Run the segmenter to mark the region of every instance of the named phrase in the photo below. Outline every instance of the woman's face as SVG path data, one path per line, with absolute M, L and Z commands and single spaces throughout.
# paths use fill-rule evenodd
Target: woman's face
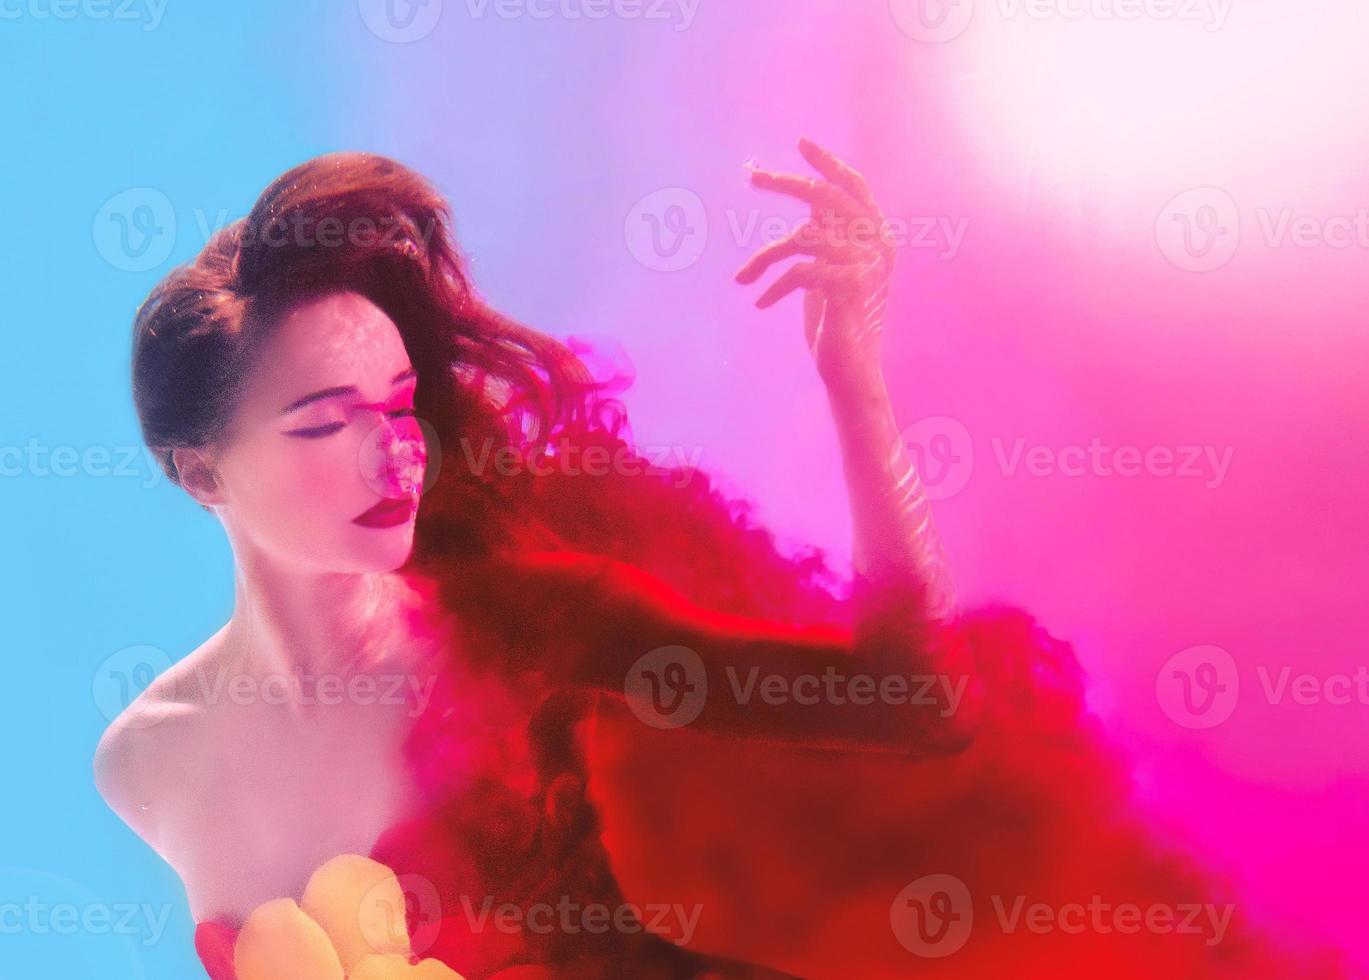
M 277 561 L 310 572 L 366 572 L 394 570 L 405 562 L 410 552 L 426 454 L 422 433 L 414 416 L 415 373 L 396 325 L 382 310 L 358 293 L 342 292 L 304 302 L 290 311 L 266 344 L 216 458 L 223 521 Z

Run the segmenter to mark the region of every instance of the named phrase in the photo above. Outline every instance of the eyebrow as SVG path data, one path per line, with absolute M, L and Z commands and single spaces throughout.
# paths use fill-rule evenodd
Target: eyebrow
M 316 401 L 347 395 L 359 394 L 359 389 L 355 386 L 347 385 L 327 388 L 305 395 L 286 406 L 279 414 L 283 415 L 288 414 Z M 416 370 L 411 368 L 396 375 L 391 382 L 391 387 L 418 376 Z

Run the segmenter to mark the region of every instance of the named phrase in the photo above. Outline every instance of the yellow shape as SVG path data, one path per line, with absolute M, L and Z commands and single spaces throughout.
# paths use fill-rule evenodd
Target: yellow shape
M 365 958 L 374 954 L 395 954 L 407 968 L 410 945 L 405 914 L 405 898 L 403 890 L 392 871 L 385 865 L 355 854 L 336 857 L 319 868 L 310 878 L 301 903 L 303 910 L 319 924 L 331 940 L 345 969 L 350 973 Z
M 373 954 L 363 958 L 347 980 L 465 980 L 462 976 L 435 959 L 427 959 L 416 965 L 411 965 L 402 956 Z
M 283 898 L 263 904 L 249 914 L 235 942 L 234 965 L 238 980 L 279 980 L 283 976 L 294 980 L 343 980 L 344 972 L 336 952 L 324 930 L 304 913 L 293 899 Z

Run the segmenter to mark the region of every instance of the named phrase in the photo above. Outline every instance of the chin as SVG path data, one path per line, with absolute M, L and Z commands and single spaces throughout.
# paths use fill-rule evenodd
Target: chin
M 309 543 L 277 544 L 271 549 L 282 562 L 304 573 L 332 575 L 340 574 L 355 575 L 390 572 L 397 570 L 408 561 L 414 547 L 414 527 L 411 523 L 384 529 L 356 528 L 341 536 L 322 541 L 316 537 Z
M 402 567 L 408 560 L 413 549 L 414 533 L 413 524 L 388 529 L 367 531 L 374 539 L 367 546 L 356 553 L 354 559 L 361 572 L 390 572 Z

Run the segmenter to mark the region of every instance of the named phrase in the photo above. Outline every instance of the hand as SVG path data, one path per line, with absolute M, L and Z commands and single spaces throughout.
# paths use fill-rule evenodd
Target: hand
M 759 188 L 792 195 L 811 204 L 810 219 L 789 236 L 760 248 L 735 275 L 741 284 L 754 283 L 773 263 L 799 254 L 814 256 L 814 260 L 792 264 L 756 301 L 758 309 L 770 307 L 796 289 L 804 289 L 804 333 L 820 375 L 827 382 L 879 369 L 880 339 L 895 251 L 888 223 L 861 174 L 806 137 L 798 142 L 802 155 L 825 179 L 752 169 L 751 180 Z

